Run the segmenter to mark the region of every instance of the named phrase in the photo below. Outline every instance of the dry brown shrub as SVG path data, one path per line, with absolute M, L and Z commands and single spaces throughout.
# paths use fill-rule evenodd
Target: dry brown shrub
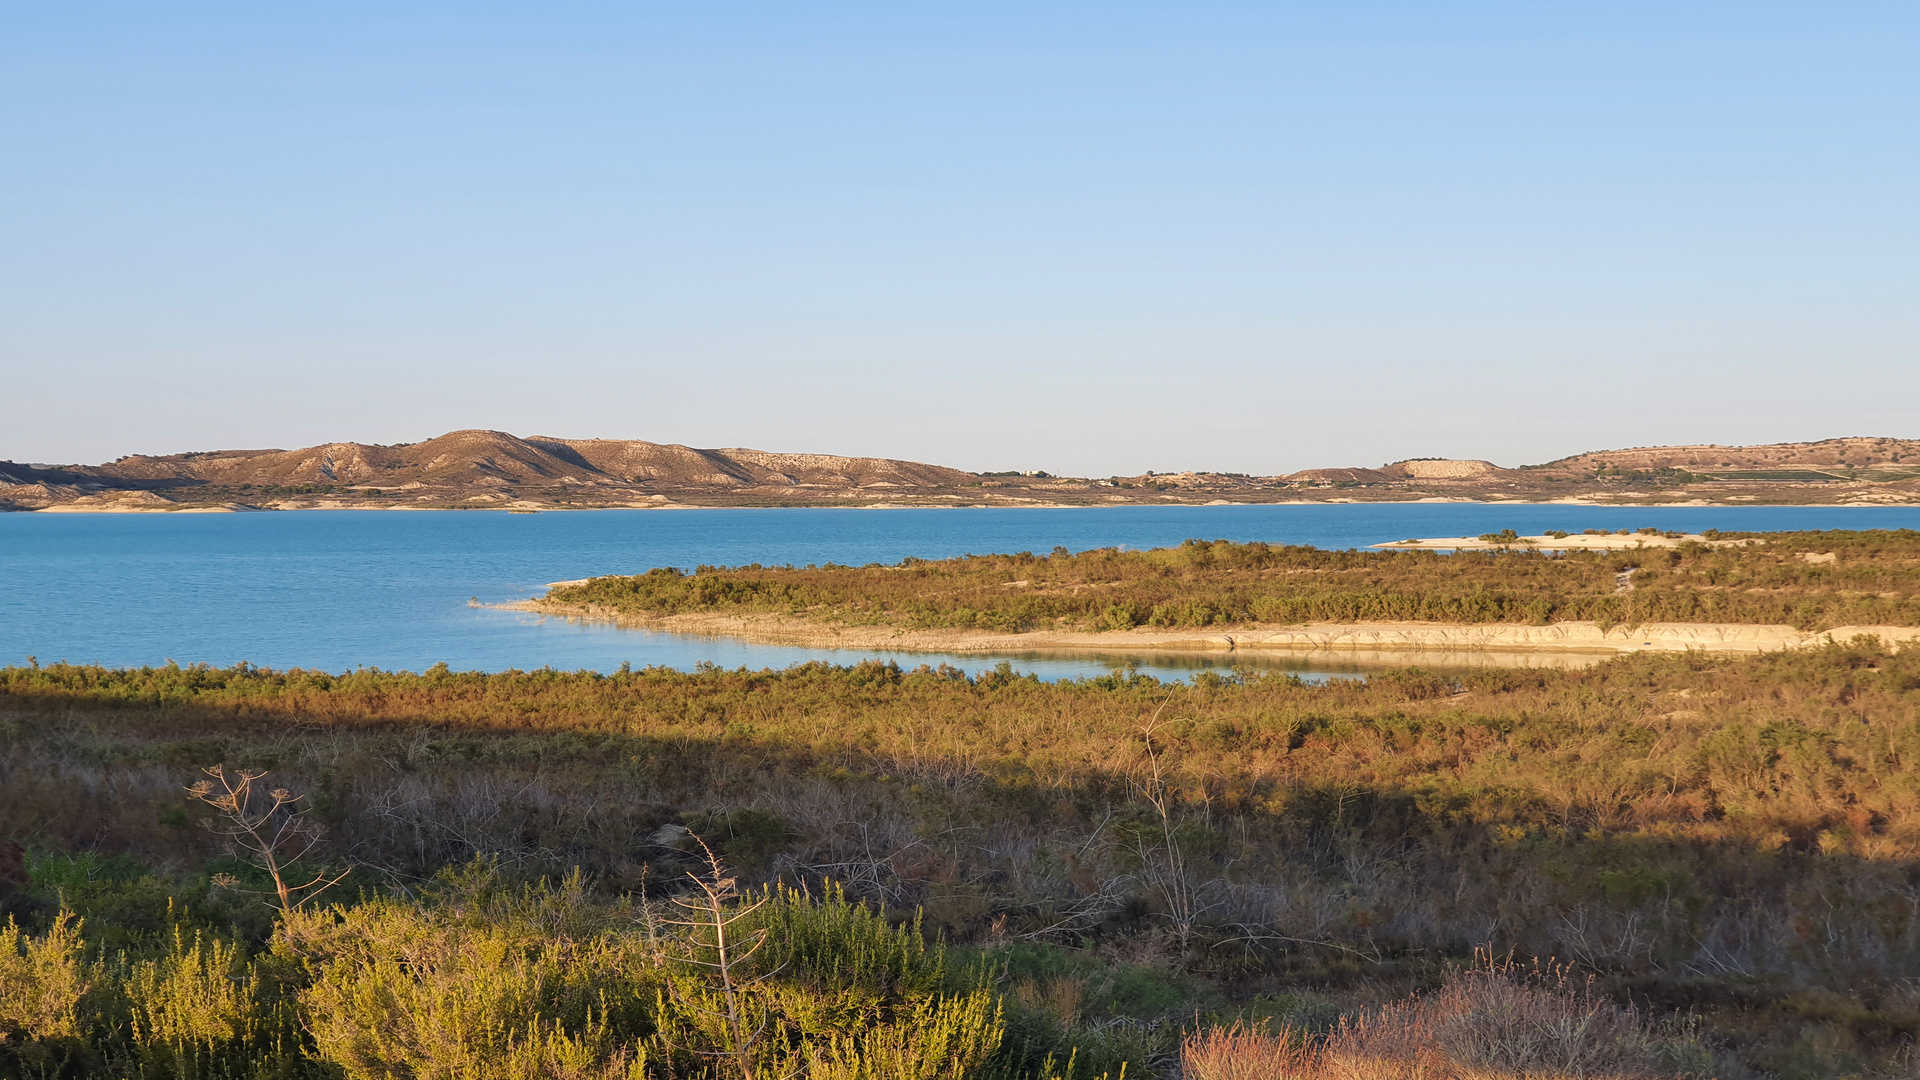
M 1289 1028 L 1274 1032 L 1241 1024 L 1190 1034 L 1181 1047 L 1184 1080 L 1624 1080 L 1672 1075 L 1660 1067 L 1658 1038 L 1637 1010 L 1610 1002 L 1558 964 L 1520 964 L 1483 958 L 1479 966 L 1450 978 L 1439 990 L 1345 1019 L 1324 1037 L 1305 1038 Z
M 1310 1046 L 1306 1038 L 1288 1027 L 1273 1033 L 1261 1027 L 1236 1023 L 1230 1026 L 1217 1026 L 1187 1035 L 1181 1047 L 1181 1066 L 1183 1080 L 1292 1080 L 1316 1075 L 1320 1055 L 1317 1047 Z
M 1086 985 L 1085 979 L 1070 976 L 1057 976 L 1041 979 L 1023 979 L 1013 985 L 1012 998 L 1025 1008 L 1048 1016 L 1064 1027 L 1080 1022 L 1083 1014 Z

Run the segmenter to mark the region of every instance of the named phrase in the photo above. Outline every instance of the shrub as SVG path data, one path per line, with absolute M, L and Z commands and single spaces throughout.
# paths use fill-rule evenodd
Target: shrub
M 653 1030 L 643 995 L 656 980 L 639 940 L 606 928 L 584 933 L 576 894 L 564 886 L 486 902 L 476 910 L 424 907 L 397 900 L 378 899 L 316 915 L 292 913 L 288 927 L 314 976 L 299 998 L 319 1056 L 355 1080 L 400 1076 L 534 1078 L 559 1070 L 581 1077 L 622 1076 L 645 1063 L 632 1046 Z
M 1548 1078 L 1605 1077 L 1611 1080 L 1675 1075 L 1668 1062 L 1685 1043 L 1662 1035 L 1635 1010 L 1600 997 L 1561 966 L 1491 962 L 1455 975 L 1433 994 L 1416 996 L 1343 1020 L 1325 1037 L 1305 1037 L 1289 1027 L 1273 1032 L 1241 1023 L 1188 1034 L 1181 1048 L 1185 1080 L 1307 1080 L 1333 1075 L 1362 1080 L 1397 1080 L 1408 1077 Z
M 257 1007 L 251 971 L 233 944 L 208 938 L 196 931 L 189 940 L 183 929 L 176 927 L 169 951 L 161 958 L 137 962 L 123 981 L 123 989 L 131 1008 L 132 1032 L 136 1041 L 147 1046 L 185 1052 L 241 1039 L 251 1033 Z
M 29 1052 L 50 1052 L 54 1044 L 78 1040 L 87 1032 L 87 1016 L 83 1005 L 101 977 L 98 965 L 85 959 L 81 921 L 65 910 L 57 916 L 46 933 L 36 938 L 25 935 L 11 917 L 0 931 L 0 1038 L 0 1044 L 24 1044 Z
M 1454 976 L 1437 992 L 1391 1005 L 1342 1026 L 1328 1038 L 1322 1054 L 1332 1060 L 1375 1059 L 1413 1063 L 1434 1055 L 1452 1064 L 1523 1076 L 1652 1076 L 1660 1074 L 1656 1037 L 1638 1012 L 1595 996 L 1590 986 L 1572 981 L 1563 967 L 1523 970 L 1509 963 L 1490 965 Z
M 774 856 L 794 840 L 797 834 L 792 825 L 778 815 L 765 810 L 751 807 L 742 807 L 729 810 L 716 810 L 689 818 L 685 824 L 692 834 L 711 846 L 732 866 L 755 871 L 764 869 Z
M 990 1059 L 999 1046 L 1003 1032 L 1001 1011 L 993 995 L 983 989 L 966 994 L 921 999 L 886 1023 L 849 1035 L 834 1035 L 808 1049 L 806 1076 L 811 1080 L 932 1080 L 970 1076 Z
M 1261 1027 L 1237 1023 L 1227 1026 L 1216 1026 L 1188 1035 L 1181 1045 L 1182 1080 L 1293 1080 L 1317 1075 L 1317 1055 L 1302 1035 L 1289 1029 L 1270 1032 Z

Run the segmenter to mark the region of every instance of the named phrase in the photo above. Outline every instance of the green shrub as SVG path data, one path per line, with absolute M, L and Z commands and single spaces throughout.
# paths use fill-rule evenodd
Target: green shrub
M 986 1064 L 998 1048 L 1003 1034 L 1001 1011 L 993 995 L 983 989 L 959 996 L 921 999 L 895 1016 L 890 1023 L 874 1026 L 856 1035 L 834 1035 L 807 1052 L 809 1080 L 935 1080 L 970 1076 Z
M 190 939 L 177 927 L 169 950 L 163 957 L 135 963 L 123 982 L 123 990 L 130 1005 L 133 1036 L 141 1045 L 181 1050 L 207 1048 L 249 1036 L 258 1010 L 251 972 L 233 944 L 210 939 L 196 931 Z
M 745 872 L 760 872 L 766 868 L 774 856 L 787 847 L 798 835 L 792 825 L 778 815 L 752 806 L 728 810 L 716 810 L 689 818 L 685 826 L 722 857 L 728 865 Z
M 340 1067 L 348 1078 L 429 1077 L 535 1077 L 562 1066 L 577 1076 L 619 1076 L 643 1063 L 632 1046 L 653 1031 L 644 1001 L 658 979 L 641 943 L 630 933 L 606 929 L 580 937 L 564 890 L 533 897 L 530 910 L 511 914 L 497 906 L 490 914 L 507 917 L 492 925 L 478 924 L 472 912 L 380 899 L 290 920 L 290 930 L 314 976 L 299 998 L 319 1057 Z
M 0 931 L 0 1062 L 8 1047 L 22 1046 L 26 1057 L 52 1054 L 58 1044 L 80 1040 L 88 1031 L 89 1014 L 84 1004 L 101 980 L 100 965 L 85 958 L 81 919 L 63 910 L 45 933 L 37 937 L 25 935 L 11 917 Z

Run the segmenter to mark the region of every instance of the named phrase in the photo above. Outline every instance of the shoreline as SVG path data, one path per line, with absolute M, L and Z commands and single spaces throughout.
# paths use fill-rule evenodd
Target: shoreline
M 1920 627 L 1846 626 L 1811 632 L 1779 624 L 1655 623 L 1602 629 L 1594 622 L 1562 622 L 1543 625 L 1394 622 L 1320 623 L 1203 629 L 1008 632 L 830 624 L 788 616 L 697 613 L 665 616 L 634 615 L 596 605 L 568 604 L 532 598 L 482 607 L 682 635 L 730 638 L 755 644 L 936 653 L 1249 653 L 1347 655 L 1359 658 L 1391 654 L 1413 657 L 1432 654 L 1590 657 L 1595 661 L 1629 653 L 1694 651 L 1730 655 L 1769 652 L 1850 640 L 1861 635 L 1876 635 L 1889 644 L 1920 644 Z
M 1685 543 L 1696 543 L 1711 547 L 1743 546 L 1751 541 L 1744 539 L 1711 539 L 1701 534 L 1668 535 L 1667 534 L 1615 533 L 1571 534 L 1558 537 L 1541 534 L 1489 540 L 1481 537 L 1451 537 L 1413 538 L 1369 545 L 1370 550 L 1511 551 L 1625 551 L 1673 548 Z
M 1406 500 L 1301 499 L 1248 502 L 1217 500 L 1198 502 L 1113 502 L 1087 503 L 1025 502 L 998 504 L 976 504 L 879 502 L 862 505 L 709 505 L 672 502 L 598 506 L 557 506 L 498 504 L 482 506 L 409 506 L 375 505 L 280 506 L 245 504 L 190 504 L 175 506 L 78 506 L 68 503 L 36 508 L 0 509 L 0 514 L 121 515 L 306 512 L 420 512 L 571 513 L 613 511 L 762 510 L 955 510 L 1115 510 L 1153 508 L 1239 508 L 1340 506 L 1406 507 L 1440 505 L 1470 505 L 1512 508 L 1518 510 L 1565 507 L 1614 510 L 1785 509 L 1815 508 L 1839 510 L 1917 508 L 1920 499 L 1876 502 L 1782 503 L 1683 501 L 1667 503 L 1613 503 L 1570 498 L 1536 502 L 1463 498 L 1427 498 Z M 1416 546 L 1391 541 L 1373 547 L 1411 550 Z M 1421 543 L 1437 547 L 1434 538 Z M 1472 537 L 1471 545 L 1483 543 Z

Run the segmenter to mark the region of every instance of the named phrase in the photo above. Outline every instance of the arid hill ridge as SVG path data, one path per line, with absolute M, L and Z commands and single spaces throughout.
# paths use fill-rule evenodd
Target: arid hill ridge
M 146 510 L 424 507 L 524 509 L 706 505 L 1099 505 L 1178 502 L 1385 501 L 1456 499 L 1503 501 L 1920 503 L 1920 440 L 1860 437 L 1742 447 L 1698 445 L 1595 451 L 1514 469 L 1475 459 L 1417 458 L 1374 467 L 1313 468 L 1279 476 L 1190 472 L 1093 479 L 1031 474 L 982 474 L 903 460 L 734 448 L 705 449 L 635 440 L 517 436 L 493 430 L 460 430 L 418 443 L 384 445 L 338 442 L 292 450 L 256 449 L 127 456 L 101 465 L 27 465 L 0 461 L 0 510 Z
M 956 470 L 883 459 L 700 449 L 639 441 L 513 436 L 499 431 L 456 431 L 425 442 L 385 446 L 337 442 L 296 450 L 215 451 L 155 457 L 136 454 L 102 466 L 76 467 L 69 471 L 100 478 L 179 483 L 188 481 L 221 486 L 435 484 L 468 484 L 491 487 L 533 483 L 616 483 L 725 488 L 763 484 L 933 484 L 958 482 L 971 476 Z
M 1784 443 L 1753 446 L 1689 445 L 1644 447 L 1583 453 L 1540 465 L 1535 469 L 1579 472 L 1601 467 L 1621 469 L 1649 469 L 1672 468 L 1703 472 L 1779 469 L 1784 468 L 1822 470 L 1884 466 L 1920 466 L 1920 440 L 1879 437 L 1849 437 L 1810 442 Z
M 291 450 L 210 451 L 161 456 L 131 455 L 102 465 L 39 467 L 0 464 L 0 499 L 45 505 L 89 501 L 150 505 L 232 501 L 271 506 L 331 505 L 343 500 L 357 504 L 512 505 L 523 502 L 555 506 L 649 505 L 684 495 L 713 495 L 744 491 L 786 495 L 806 502 L 806 495 L 948 488 L 975 481 L 973 474 L 942 467 L 888 459 L 738 450 L 711 450 L 633 440 L 518 437 L 499 431 L 466 430 L 411 444 L 376 445 L 342 442 Z

